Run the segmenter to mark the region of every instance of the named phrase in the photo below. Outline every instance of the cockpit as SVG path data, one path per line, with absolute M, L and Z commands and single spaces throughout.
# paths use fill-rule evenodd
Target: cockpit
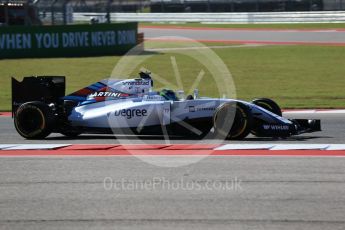
M 159 96 L 161 96 L 167 100 L 178 101 L 179 101 L 179 99 L 176 95 L 176 93 L 172 90 L 166 89 L 162 89 L 164 90 L 161 90 L 159 94 L 161 95 Z

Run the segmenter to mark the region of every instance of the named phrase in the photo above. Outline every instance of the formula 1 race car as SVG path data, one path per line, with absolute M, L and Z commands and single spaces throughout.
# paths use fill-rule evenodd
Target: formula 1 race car
M 42 139 L 53 133 L 60 133 L 69 137 L 75 137 L 83 133 L 99 134 L 120 133 L 120 134 L 194 136 L 202 138 L 210 134 L 213 137 L 228 139 L 242 139 L 251 133 L 256 136 L 263 137 L 286 137 L 307 132 L 321 131 L 320 120 L 312 120 L 302 119 L 290 120 L 282 117 L 281 109 L 273 100 L 263 98 L 256 99 L 249 103 L 242 100 L 199 97 L 197 92 L 184 98 L 183 94 L 177 95 L 174 91 L 165 89 L 160 91 L 153 91 L 153 80 L 149 73 L 141 72 L 138 78 L 125 80 L 105 79 L 65 96 L 65 77 L 57 76 L 48 76 L 26 77 L 20 82 L 12 77 L 12 110 L 15 128 L 22 137 L 29 139 Z

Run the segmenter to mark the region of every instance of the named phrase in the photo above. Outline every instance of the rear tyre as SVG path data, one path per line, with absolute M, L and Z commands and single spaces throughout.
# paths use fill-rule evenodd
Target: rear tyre
M 266 98 L 258 98 L 253 100 L 252 103 L 265 109 L 279 116 L 282 116 L 282 112 L 281 109 L 277 103 L 270 99 Z
M 251 130 L 252 120 L 252 116 L 250 110 L 248 106 L 242 103 L 237 102 L 229 102 L 231 103 L 226 103 L 217 108 L 214 115 L 213 120 L 214 129 L 217 137 L 228 139 L 238 140 L 243 139 L 249 134 Z
M 14 124 L 17 131 L 21 136 L 27 139 L 43 139 L 49 135 L 52 131 L 54 124 L 54 115 L 50 107 L 42 102 L 36 101 L 32 102 L 28 102 L 21 105 L 17 110 L 14 119 Z

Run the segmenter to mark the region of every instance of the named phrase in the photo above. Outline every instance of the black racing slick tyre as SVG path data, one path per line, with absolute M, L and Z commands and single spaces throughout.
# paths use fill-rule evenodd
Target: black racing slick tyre
M 54 115 L 51 110 L 50 107 L 42 102 L 35 101 L 33 102 L 28 102 L 23 104 L 18 108 L 14 117 L 14 124 L 17 131 L 21 136 L 27 139 L 43 139 L 49 135 L 52 131 L 54 124 Z
M 252 119 L 252 115 L 248 106 L 242 103 L 230 102 L 231 103 L 226 103 L 218 107 L 215 112 L 213 119 L 213 124 L 216 136 L 220 138 L 230 139 L 237 140 L 243 139 L 250 133 L 251 129 Z
M 254 99 L 252 102 L 252 104 L 254 104 L 263 108 L 279 116 L 282 116 L 282 112 L 281 109 L 278 104 L 274 101 L 270 99 L 266 98 L 257 98 L 259 99 Z

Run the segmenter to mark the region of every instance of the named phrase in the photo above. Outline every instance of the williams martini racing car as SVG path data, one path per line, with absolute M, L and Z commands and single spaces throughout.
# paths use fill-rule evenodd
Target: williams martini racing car
M 149 73 L 141 72 L 137 78 L 124 80 L 106 79 L 79 90 L 69 95 L 65 95 L 65 77 L 59 76 L 48 76 L 26 77 L 20 82 L 12 77 L 12 108 L 15 128 L 22 137 L 29 139 L 42 139 L 53 133 L 60 133 L 69 137 L 75 137 L 83 133 L 100 134 L 108 134 L 113 133 L 143 135 L 169 135 L 189 137 L 194 136 L 202 138 L 210 134 L 213 138 L 236 139 L 242 139 L 251 133 L 256 136 L 263 137 L 287 137 L 308 132 L 321 131 L 320 120 L 314 120 L 302 119 L 290 120 L 282 117 L 281 109 L 274 101 L 264 98 L 256 99 L 251 102 L 232 99 L 227 99 L 199 97 L 196 89 L 193 94 L 186 97 L 179 91 L 177 96 L 174 91 L 165 89 L 160 91 L 153 91 L 153 80 Z

